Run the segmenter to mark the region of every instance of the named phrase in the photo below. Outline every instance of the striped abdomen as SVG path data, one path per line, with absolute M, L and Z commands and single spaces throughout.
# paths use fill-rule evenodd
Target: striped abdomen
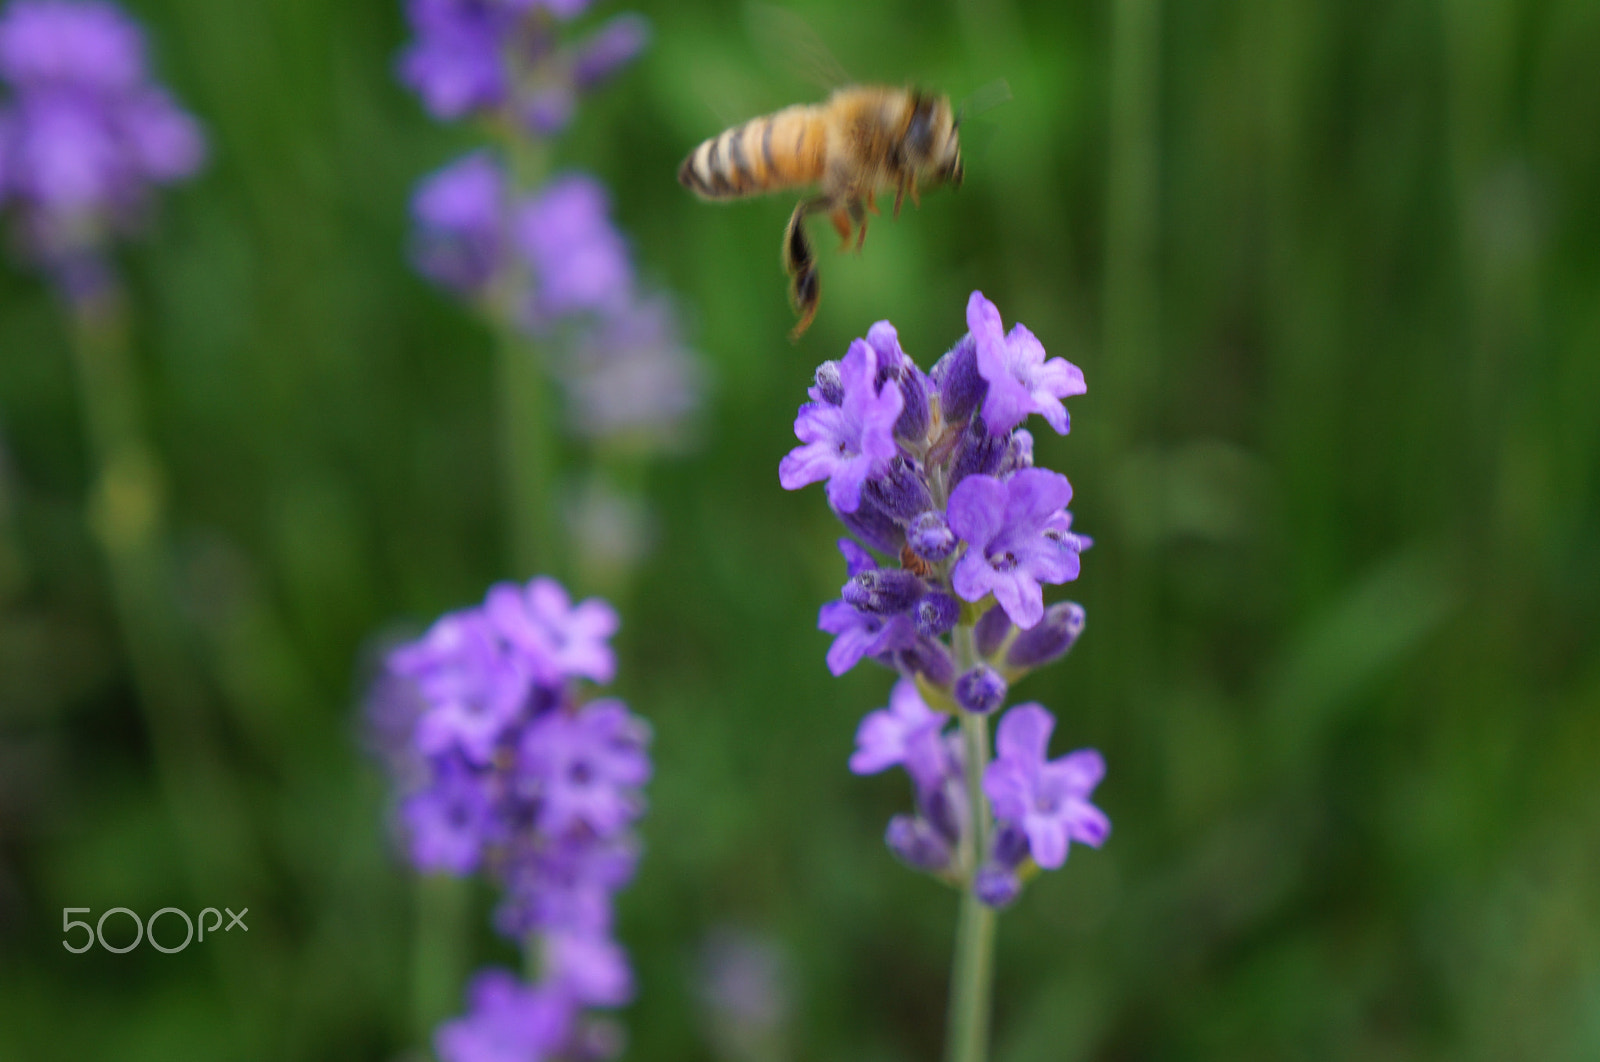
M 707 199 L 731 199 L 816 183 L 821 177 L 826 156 L 826 124 L 819 119 L 820 108 L 798 104 L 775 113 L 750 120 L 700 144 L 682 164 L 678 175 L 681 184 Z

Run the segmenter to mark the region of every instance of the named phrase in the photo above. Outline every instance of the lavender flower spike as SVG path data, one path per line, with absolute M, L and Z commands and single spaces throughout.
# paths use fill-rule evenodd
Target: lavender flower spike
M 905 402 L 899 387 L 877 388 L 877 355 L 865 341 L 855 340 L 841 364 L 842 401 L 838 406 L 815 402 L 802 407 L 795 422 L 795 433 L 804 445 L 791 451 L 780 463 L 780 484 L 789 491 L 826 479 L 829 502 L 842 513 L 854 513 L 859 506 L 862 487 L 869 478 L 881 474 L 898 451 L 893 432 Z
M 974 291 L 969 300 L 967 318 L 972 337 L 976 340 L 977 370 L 989 386 L 981 410 L 991 432 L 1006 432 L 1022 422 L 1029 413 L 1039 413 L 1059 435 L 1068 433 L 1070 424 L 1068 414 L 1061 399 L 1087 392 L 1082 371 L 1059 356 L 1046 362 L 1044 349 L 1032 332 L 1019 323 L 1004 335 L 999 310 L 978 291 Z
M 560 990 L 523 987 L 512 973 L 497 968 L 479 972 L 468 989 L 470 1014 L 442 1025 L 435 1035 L 435 1049 L 443 1062 L 524 1062 L 546 1059 L 558 1052 L 571 1034 L 575 1008 Z
M 1075 579 L 1079 572 L 1079 540 L 1068 532 L 1069 519 L 1062 509 L 1071 498 L 1071 488 L 1065 476 L 1045 469 L 1030 468 L 1016 472 L 1008 481 L 978 474 L 964 479 L 952 493 L 948 508 L 948 523 L 969 546 L 952 573 L 952 585 L 957 594 L 967 601 L 978 601 L 991 591 L 1014 623 L 1024 630 L 1038 624 L 1044 612 L 1041 582 L 1057 584 Z
M 1031 855 L 1041 868 L 1057 869 L 1066 861 L 1070 840 L 1098 848 L 1110 833 L 1109 819 L 1088 800 L 1106 770 L 1102 756 L 1094 749 L 1083 749 L 1054 760 L 1045 760 L 1050 734 L 1055 724 L 1054 716 L 1037 704 L 1023 704 L 1013 709 L 1002 719 L 996 736 L 997 758 L 987 769 L 982 782 L 999 821 L 1019 824 L 1027 836 Z

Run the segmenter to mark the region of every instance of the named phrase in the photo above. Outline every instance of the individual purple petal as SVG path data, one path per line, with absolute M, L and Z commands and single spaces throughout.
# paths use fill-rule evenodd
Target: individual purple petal
M 898 451 L 893 432 L 904 403 L 899 388 L 887 387 L 876 391 L 876 354 L 864 340 L 855 340 L 841 364 L 841 383 L 845 394 L 839 406 L 815 402 L 802 407 L 795 423 L 795 434 L 804 445 L 791 451 L 780 463 L 780 482 L 784 489 L 792 490 L 827 479 L 829 503 L 842 513 L 853 513 L 860 505 L 862 487 L 868 478 L 882 473 Z
M 1049 739 L 1055 724 L 1055 718 L 1045 709 L 1034 702 L 1016 706 L 1002 718 L 996 732 L 996 746 L 997 758 L 1025 763 L 1042 762 L 1047 751 Z
M 908 745 L 917 735 L 930 730 L 936 731 L 942 727 L 947 717 L 930 709 L 920 696 L 914 681 L 902 677 L 892 689 L 889 707 L 871 712 L 862 721 L 856 734 L 856 749 L 849 761 L 850 770 L 858 775 L 876 773 L 904 762 Z
M 1082 371 L 1059 357 L 1046 362 L 1044 348 L 1027 328 L 1018 324 L 1005 336 L 998 309 L 978 291 L 972 292 L 967 311 L 969 330 L 975 341 L 977 370 L 989 386 L 983 402 L 983 415 L 993 431 L 1004 433 L 1022 422 L 1029 413 L 1039 413 L 1061 435 L 1069 430 L 1068 414 L 1060 399 L 1086 392 Z
M 493 968 L 477 974 L 468 988 L 469 1014 L 443 1024 L 435 1034 L 434 1047 L 442 1062 L 543 1062 L 554 1057 L 571 1034 L 575 1012 L 572 1000 L 562 992 L 543 987 L 525 987 L 511 972 Z
M 867 571 L 875 570 L 878 566 L 876 561 L 871 554 L 849 538 L 842 538 L 837 541 L 837 546 L 846 561 L 847 567 L 847 575 L 853 577 Z

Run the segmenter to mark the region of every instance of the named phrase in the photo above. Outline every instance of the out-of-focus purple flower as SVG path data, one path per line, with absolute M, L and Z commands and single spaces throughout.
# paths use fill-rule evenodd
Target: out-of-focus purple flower
M 858 775 L 876 773 L 905 762 L 909 742 L 920 733 L 939 730 L 949 718 L 928 708 L 911 679 L 901 678 L 891 691 L 889 707 L 871 712 L 862 720 L 856 736 L 856 749 L 849 759 L 850 770 Z
M 572 62 L 572 80 L 580 90 L 591 89 L 609 79 L 640 55 L 648 45 L 651 35 L 649 20 L 633 12 L 615 16 L 577 46 Z
M 1076 578 L 1079 571 L 1079 542 L 1068 530 L 1069 520 L 1063 510 L 1072 495 L 1066 476 L 1044 469 L 1024 469 L 1006 481 L 988 476 L 972 476 L 964 480 L 951 495 L 947 516 L 950 525 L 969 547 L 952 572 L 952 587 L 964 600 L 977 601 L 991 591 L 1016 626 L 1027 629 L 1038 623 L 1044 612 L 1041 582 L 1057 584 Z
M 400 816 L 409 836 L 411 858 L 424 871 L 443 871 L 458 875 L 469 874 L 479 866 L 485 845 L 497 836 L 492 802 L 486 786 L 487 779 L 456 765 L 442 770 L 432 786 L 409 797 L 402 806 Z
M 890 819 L 885 835 L 885 843 L 892 853 L 912 868 L 931 873 L 941 873 L 950 865 L 952 855 L 949 843 L 927 820 L 909 815 L 896 815 Z
M 613 941 L 604 936 L 570 932 L 558 932 L 546 938 L 546 963 L 550 980 L 584 1005 L 606 1007 L 622 1006 L 631 1000 L 634 990 L 632 974 L 625 951 Z
M 617 443 L 635 442 L 642 447 L 661 449 L 678 445 L 686 436 L 691 418 L 700 406 L 705 386 L 704 372 L 695 354 L 683 343 L 673 302 L 664 296 L 637 299 L 581 334 L 562 368 L 570 399 L 569 419 L 576 433 Z
M 11 101 L 0 113 L 0 200 L 13 210 L 27 251 L 57 273 L 77 268 L 76 260 L 99 253 L 109 235 L 132 228 L 153 186 L 192 176 L 204 159 L 204 142 L 196 122 L 146 77 L 143 36 L 136 24 L 112 4 L 69 0 L 19 0 L 0 13 L 0 79 L 11 88 Z
M 488 763 L 499 740 L 526 703 L 533 675 L 531 662 L 506 651 L 506 646 L 496 637 L 482 614 L 474 610 L 448 614 L 437 621 L 421 640 L 398 648 L 390 655 L 390 670 L 414 682 L 428 705 L 414 728 L 416 745 L 423 755 L 441 755 L 457 749 L 474 763 Z
M 456 119 L 473 112 L 498 107 L 506 98 L 507 73 L 499 51 L 514 27 L 514 12 L 491 0 L 411 0 L 406 9 L 417 39 L 399 57 L 399 77 L 421 97 L 429 112 L 440 119 Z
M 521 787 L 538 801 L 540 826 L 553 833 L 563 833 L 580 825 L 603 837 L 613 834 L 636 819 L 643 809 L 637 789 L 649 779 L 651 768 L 645 748 L 649 739 L 648 729 L 617 700 L 597 700 L 586 705 L 575 713 L 549 712 L 534 720 L 525 733 L 520 747 Z
M 970 331 L 976 343 L 976 367 L 989 386 L 983 402 L 983 415 L 993 431 L 1007 432 L 1032 413 L 1038 413 L 1061 435 L 1069 430 L 1069 417 L 1061 399 L 1086 392 L 1082 371 L 1061 357 L 1046 361 L 1044 348 L 1030 331 L 1019 323 L 1007 334 L 1003 334 L 999 310 L 979 292 L 973 291 L 966 311 Z
M 112 3 L 69 0 L 14 0 L 0 18 L 0 76 L 15 86 L 47 86 L 119 93 L 138 87 L 145 77 L 144 40 L 137 26 Z
M 1004 703 L 1008 690 L 1008 685 L 1002 676 L 986 665 L 981 664 L 959 676 L 954 684 L 954 693 L 957 704 L 964 710 L 976 714 L 991 714 Z
M 600 182 L 586 175 L 572 172 L 549 181 L 533 199 L 520 205 L 512 222 L 513 240 L 533 272 L 533 289 L 527 311 L 529 325 L 543 329 L 556 319 L 569 314 L 615 314 L 628 307 L 633 293 L 633 273 L 626 242 L 610 221 L 609 198 Z
M 557 1055 L 572 1031 L 575 1014 L 572 1000 L 557 989 L 523 986 L 510 971 L 491 969 L 478 973 L 467 990 L 469 1014 L 442 1025 L 435 1034 L 435 1049 L 443 1062 L 542 1062 Z
M 488 151 L 473 153 L 426 178 L 418 188 L 411 205 L 417 224 L 414 255 L 419 270 L 442 286 L 468 296 L 486 295 L 503 269 L 507 187 L 503 173 Z
M 863 485 L 868 478 L 883 471 L 897 451 L 893 429 L 905 403 L 898 387 L 884 387 L 880 392 L 876 386 L 877 363 L 874 349 L 862 340 L 854 341 L 841 365 L 842 402 L 838 406 L 815 402 L 801 408 L 794 431 L 804 445 L 793 450 L 780 461 L 780 481 L 785 490 L 793 490 L 826 479 L 829 503 L 842 512 L 851 513 L 858 508 Z
M 1054 760 L 1046 760 L 1049 737 L 1055 723 L 1054 717 L 1037 703 L 1016 706 L 1003 717 L 996 735 L 997 758 L 986 770 L 982 783 L 999 820 L 1019 824 L 1028 839 L 1031 856 L 1042 867 L 1053 870 L 1065 863 L 1070 840 L 1098 848 L 1109 834 L 1109 819 L 1088 800 L 1106 770 L 1100 753 L 1085 748 Z
M 569 678 L 586 678 L 601 684 L 611 681 L 615 671 L 615 656 L 608 641 L 620 626 L 615 610 L 600 598 L 590 598 L 574 606 L 564 588 L 556 580 L 539 576 L 523 587 L 504 582 L 491 588 L 485 603 L 485 612 L 500 636 L 525 651 L 531 667 L 541 682 L 558 683 Z

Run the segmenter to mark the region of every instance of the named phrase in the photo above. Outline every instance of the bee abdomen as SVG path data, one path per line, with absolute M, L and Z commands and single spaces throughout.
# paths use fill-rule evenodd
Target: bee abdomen
M 811 136 L 810 123 L 796 112 L 806 108 L 795 108 L 758 118 L 732 128 L 700 144 L 679 167 L 679 182 L 704 198 L 716 200 L 731 199 L 773 191 L 813 181 L 820 166 L 821 138 Z

